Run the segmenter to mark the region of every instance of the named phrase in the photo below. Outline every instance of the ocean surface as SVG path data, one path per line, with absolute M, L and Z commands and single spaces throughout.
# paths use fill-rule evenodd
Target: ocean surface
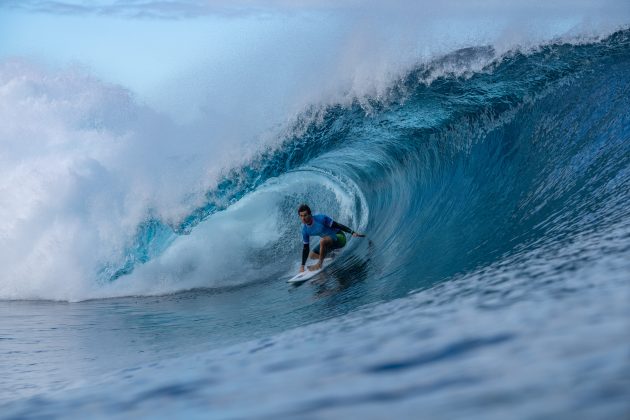
M 86 270 L 37 272 L 32 261 L 4 274 L 0 286 L 0 418 L 429 418 L 626 419 L 630 417 L 630 30 L 622 30 L 602 39 L 580 42 L 551 42 L 528 50 L 497 54 L 489 45 L 460 49 L 416 67 L 393 82 L 385 95 L 307 109 L 286 128 L 275 146 L 257 152 L 243 164 L 225 171 L 199 204 L 174 221 L 150 214 L 130 229 L 131 237 L 106 255 L 96 250 Z M 297 287 L 285 283 L 297 270 L 301 253 L 297 207 L 302 202 L 365 234 L 367 238 L 353 238 L 322 275 Z M 3 250 L 2 265 L 11 266 L 22 249 Z M 65 249 L 64 242 L 43 239 L 35 246 Z M 99 171 L 89 165 L 77 177 L 85 180 Z M 33 258 L 47 268 L 50 259 L 42 252 Z

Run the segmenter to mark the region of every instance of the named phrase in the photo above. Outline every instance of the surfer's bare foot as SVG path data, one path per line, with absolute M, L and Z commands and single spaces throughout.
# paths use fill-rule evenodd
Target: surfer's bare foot
M 311 271 L 315 271 L 320 269 L 322 265 L 319 262 L 315 264 L 308 267 L 309 270 Z

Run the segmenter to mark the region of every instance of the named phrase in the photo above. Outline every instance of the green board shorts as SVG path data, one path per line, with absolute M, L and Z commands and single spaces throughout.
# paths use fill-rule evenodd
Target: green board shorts
M 346 237 L 344 233 L 340 232 L 335 235 L 336 237 L 334 241 L 333 240 L 333 245 L 332 249 L 336 249 L 343 248 L 346 244 Z M 320 245 L 318 241 L 317 245 L 311 250 L 316 254 L 319 254 L 320 249 Z

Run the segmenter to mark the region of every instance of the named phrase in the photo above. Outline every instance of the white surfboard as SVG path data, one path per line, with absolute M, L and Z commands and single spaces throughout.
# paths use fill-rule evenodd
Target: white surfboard
M 311 271 L 307 269 L 303 272 L 299 273 L 293 277 L 286 281 L 289 283 L 297 283 L 306 281 L 310 279 L 321 272 L 324 268 L 319 268 L 321 269 Z
M 307 266 L 304 272 L 299 273 L 294 276 L 286 281 L 289 283 L 298 283 L 306 281 L 310 279 L 324 270 L 334 259 L 334 257 L 328 257 L 324 259 L 322 267 L 321 269 L 310 271 Z

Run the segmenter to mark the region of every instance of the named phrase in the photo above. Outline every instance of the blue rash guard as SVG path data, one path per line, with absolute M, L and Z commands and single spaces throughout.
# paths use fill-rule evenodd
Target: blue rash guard
M 343 231 L 353 235 L 354 231 L 346 226 L 338 223 L 328 216 L 320 214 L 312 215 L 313 222 L 309 225 L 305 224 L 302 225 L 302 234 L 304 245 L 302 256 L 302 266 L 304 266 L 308 256 L 309 250 L 310 236 L 329 237 L 333 240 L 333 249 L 345 247 L 346 242 L 346 238 Z M 312 251 L 316 254 L 320 254 L 320 244 L 318 243 Z
M 310 244 L 310 236 L 317 236 L 321 237 L 328 236 L 332 238 L 335 242 L 338 240 L 336 235 L 342 230 L 336 229 L 332 227 L 333 223 L 333 219 L 328 216 L 321 214 L 317 214 L 312 216 L 313 221 L 312 221 L 311 225 L 302 224 L 302 235 L 304 244 Z

